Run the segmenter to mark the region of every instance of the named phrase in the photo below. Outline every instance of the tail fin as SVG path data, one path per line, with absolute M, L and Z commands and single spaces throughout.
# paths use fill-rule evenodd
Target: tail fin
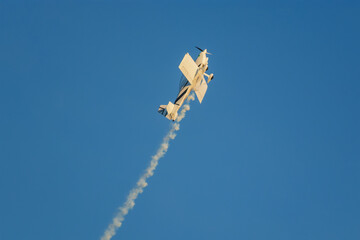
M 170 120 L 176 121 L 175 120 L 178 115 L 176 107 L 173 103 L 169 102 L 168 105 L 160 105 L 158 112 L 163 115 Z

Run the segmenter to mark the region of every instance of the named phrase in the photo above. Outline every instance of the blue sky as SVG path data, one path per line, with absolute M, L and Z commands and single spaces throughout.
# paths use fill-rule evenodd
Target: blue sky
M 131 189 L 148 164 L 170 126 L 170 122 L 156 111 L 159 105 L 175 99 L 181 74 L 177 66 L 187 51 L 195 58 L 198 52 L 193 45 L 210 50 L 209 71 L 215 74 L 201 106 L 197 101 L 193 102 L 179 132 L 146 188 L 114 239 L 293 239 L 360 239 L 360 125 L 360 60 L 360 4 L 348 1 L 300 1 L 252 2 L 213 1 L 170 3 L 135 3 L 111 1 L 68 1 L 64 3 L 41 1 L 12 3 L 4 1 L 0 6 L 0 239 L 99 239 Z

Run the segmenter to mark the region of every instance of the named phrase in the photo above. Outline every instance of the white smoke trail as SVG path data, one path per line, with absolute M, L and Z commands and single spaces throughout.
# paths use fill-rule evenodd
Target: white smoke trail
M 135 201 L 139 195 L 148 184 L 146 180 L 152 176 L 158 164 L 159 159 L 163 157 L 166 153 L 168 149 L 170 140 L 173 140 L 176 136 L 175 132 L 179 130 L 180 126 L 179 122 L 184 118 L 187 111 L 190 110 L 190 101 L 194 100 L 195 98 L 192 92 L 187 99 L 180 112 L 176 120 L 176 123 L 173 123 L 171 128 L 167 134 L 164 138 L 159 148 L 156 153 L 152 158 L 150 164 L 138 181 L 136 185 L 130 192 L 125 202 L 119 209 L 111 224 L 110 223 L 100 240 L 110 240 L 115 234 L 117 229 L 121 227 L 125 217 L 128 213 L 135 205 Z

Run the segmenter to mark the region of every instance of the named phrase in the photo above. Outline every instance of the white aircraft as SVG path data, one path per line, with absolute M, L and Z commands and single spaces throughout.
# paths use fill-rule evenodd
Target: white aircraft
M 191 91 L 195 91 L 197 97 L 200 103 L 201 103 L 208 88 L 207 84 L 213 79 L 213 74 L 209 75 L 205 73 L 208 69 L 208 58 L 205 54 L 210 54 L 207 49 L 203 50 L 197 47 L 201 52 L 195 62 L 187 52 L 184 57 L 179 66 L 179 68 L 182 72 L 186 79 L 180 83 L 180 90 L 178 95 L 174 103 L 170 102 L 166 105 L 160 105 L 158 112 L 160 113 L 170 120 L 175 121 L 178 115 L 178 111 L 187 97 L 188 97 Z M 207 83 L 205 82 L 204 74 L 207 78 Z

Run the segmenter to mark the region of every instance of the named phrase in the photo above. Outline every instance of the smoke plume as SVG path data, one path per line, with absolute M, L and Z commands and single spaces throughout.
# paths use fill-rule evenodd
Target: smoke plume
M 121 227 L 125 217 L 128 213 L 134 206 L 138 195 L 142 193 L 145 187 L 148 185 L 147 180 L 149 178 L 153 175 L 156 168 L 160 159 L 165 155 L 168 149 L 170 140 L 172 140 L 176 137 L 176 133 L 180 128 L 180 121 L 184 118 L 187 111 L 190 110 L 190 101 L 194 100 L 195 98 L 192 92 L 187 99 L 180 112 L 176 120 L 176 122 L 171 125 L 171 128 L 164 138 L 160 146 L 155 155 L 152 156 L 150 164 L 147 168 L 144 173 L 139 179 L 135 187 L 129 193 L 126 200 L 122 206 L 118 208 L 118 212 L 109 225 L 100 240 L 110 240 L 115 234 L 117 229 Z

